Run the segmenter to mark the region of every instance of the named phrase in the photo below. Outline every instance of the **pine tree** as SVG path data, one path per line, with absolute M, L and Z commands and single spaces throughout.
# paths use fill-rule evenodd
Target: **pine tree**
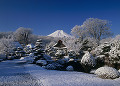
M 43 43 L 41 39 L 37 40 L 37 42 L 35 44 L 34 50 L 33 48 L 35 58 L 34 59 L 34 64 L 37 60 L 41 60 L 39 59 L 44 60 L 45 60 L 44 55 L 45 53 Z

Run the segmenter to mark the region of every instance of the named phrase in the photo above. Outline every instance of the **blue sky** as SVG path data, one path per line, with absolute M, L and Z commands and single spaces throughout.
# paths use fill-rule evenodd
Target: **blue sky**
M 111 27 L 112 32 L 116 35 L 119 34 L 120 34 L 120 0 L 0 0 L 0 32 L 13 31 L 20 27 L 31 28 L 33 29 L 33 33 L 39 35 L 47 35 L 57 30 L 61 30 L 61 29 L 68 33 L 70 33 L 71 29 L 76 25 L 80 25 L 88 18 L 96 18 L 103 19 L 111 21 L 112 26 Z

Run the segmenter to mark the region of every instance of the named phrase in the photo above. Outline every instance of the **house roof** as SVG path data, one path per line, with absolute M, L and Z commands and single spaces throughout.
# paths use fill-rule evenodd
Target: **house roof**
M 54 47 L 59 48 L 65 48 L 66 47 L 60 39 L 54 46 Z

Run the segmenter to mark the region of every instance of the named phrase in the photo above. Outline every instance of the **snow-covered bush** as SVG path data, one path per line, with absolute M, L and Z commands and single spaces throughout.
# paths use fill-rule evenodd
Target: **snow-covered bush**
M 108 62 L 113 64 L 117 63 L 118 64 L 119 63 L 120 65 L 120 40 L 114 40 L 111 45 L 111 49 L 109 53 L 109 61 Z
M 6 59 L 6 55 L 2 54 L 0 54 L 0 59 Z
M 114 79 L 119 77 L 120 75 L 120 74 L 115 68 L 109 67 L 102 67 L 98 68 L 95 72 L 95 74 L 99 76 L 100 78 L 107 79 Z
M 63 69 L 63 65 L 60 64 L 56 62 L 52 62 L 52 65 L 54 65 L 56 70 L 62 70 Z
M 57 50 L 57 52 L 55 54 L 56 57 L 61 58 L 65 55 L 65 52 L 62 50 Z
M 23 48 L 18 47 L 15 52 L 15 58 L 17 58 L 17 59 L 25 56 L 25 51 L 24 53 Z
M 85 38 L 81 41 L 79 38 L 69 39 L 64 39 L 63 41 L 66 46 L 68 50 L 68 54 L 71 54 L 72 53 L 74 57 L 76 54 L 76 58 L 78 55 L 80 59 L 83 55 L 84 54 L 80 52 L 86 51 L 89 49 L 87 48 L 95 49 L 93 48 L 97 47 L 98 43 L 97 40 L 94 39 L 89 37 L 87 37 Z M 75 52 L 76 53 L 71 52 L 71 50 Z
M 69 52 L 71 49 L 73 51 L 77 54 L 79 54 L 79 51 L 82 44 L 79 42 L 78 43 L 78 39 L 74 38 L 70 39 L 71 38 L 65 38 L 67 39 L 63 39 L 64 44 L 65 44 Z
M 84 71 L 88 73 L 89 71 L 90 73 L 90 71 L 96 64 L 95 59 L 92 55 L 92 54 L 87 51 L 86 52 L 84 56 L 83 56 L 81 60 L 81 64 L 84 69 Z
M 96 49 L 91 52 L 91 53 L 97 57 L 95 57 L 96 61 L 96 68 L 98 68 L 104 66 L 106 64 L 106 60 L 107 60 L 109 56 L 108 52 L 109 53 L 111 49 L 111 42 L 106 42 L 108 41 L 105 42 L 104 40 L 104 42 L 99 45 L 99 46 L 95 48 Z
M 35 63 L 38 64 L 40 64 L 44 66 L 47 65 L 47 61 L 45 60 L 39 60 Z
M 68 51 L 68 54 L 70 58 L 75 58 L 76 57 L 76 53 L 72 50 Z
M 30 57 L 34 57 L 34 53 L 30 53 L 29 56 Z
M 48 64 L 46 67 L 46 69 L 53 70 L 57 69 L 56 68 L 53 64 Z
M 33 57 L 21 57 L 20 60 L 23 61 L 27 62 L 28 63 L 33 63 L 34 60 Z
M 74 70 L 73 66 L 69 65 L 71 66 L 67 66 L 66 70 L 69 71 L 74 71 Z
M 34 45 L 33 44 L 29 44 L 25 46 L 24 50 L 26 54 L 34 53 L 33 52 Z
M 95 62 L 95 58 L 91 55 L 93 54 L 91 54 L 87 51 L 84 56 L 83 56 L 81 60 L 81 64 L 86 65 L 88 65 L 94 67 L 96 63 Z
M 118 70 L 119 72 L 120 74 L 120 69 Z
M 45 59 L 46 60 L 51 60 L 51 56 L 44 54 L 43 56 Z
M 1 40 L 0 38 L 0 54 L 8 55 L 11 51 L 12 52 L 14 47 L 15 47 L 13 43 L 13 39 L 6 38 L 2 38 Z
M 35 59 L 34 57 L 34 62 L 35 64 L 37 60 L 41 60 L 46 59 L 44 57 L 45 53 L 43 43 L 41 39 L 37 40 L 35 44 L 34 49 L 33 48 Z
M 92 51 L 94 49 L 98 46 L 98 41 L 92 38 L 88 37 L 86 37 L 86 39 L 85 37 L 81 43 L 82 45 L 80 49 L 80 50 L 87 51 L 90 47 Z
M 15 58 L 14 53 L 9 53 L 7 57 L 8 60 L 13 60 Z
M 99 55 L 103 55 L 107 52 L 109 52 L 111 48 L 111 44 L 109 42 L 105 42 L 101 44 L 97 47 L 95 49 L 93 52 L 94 52 L 94 54 L 98 56 Z

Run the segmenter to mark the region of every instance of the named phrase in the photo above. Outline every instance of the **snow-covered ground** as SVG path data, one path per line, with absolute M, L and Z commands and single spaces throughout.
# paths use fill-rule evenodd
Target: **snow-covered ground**
M 3 86 L 120 86 L 120 78 L 114 79 L 115 80 L 107 79 L 102 79 L 97 77 L 96 75 L 92 74 L 88 74 L 80 72 L 62 71 L 51 70 L 47 70 L 36 65 L 32 64 L 24 64 L 24 62 L 19 62 L 18 60 L 14 60 L 12 61 L 8 61 L 0 62 L 0 86 L 2 85 Z
M 38 84 L 37 80 L 32 76 L 31 76 L 24 66 L 25 65 L 24 62 L 22 62 L 18 60 L 8 60 L 10 61 L 6 61 L 0 62 L 0 86 L 41 86 L 41 84 Z

